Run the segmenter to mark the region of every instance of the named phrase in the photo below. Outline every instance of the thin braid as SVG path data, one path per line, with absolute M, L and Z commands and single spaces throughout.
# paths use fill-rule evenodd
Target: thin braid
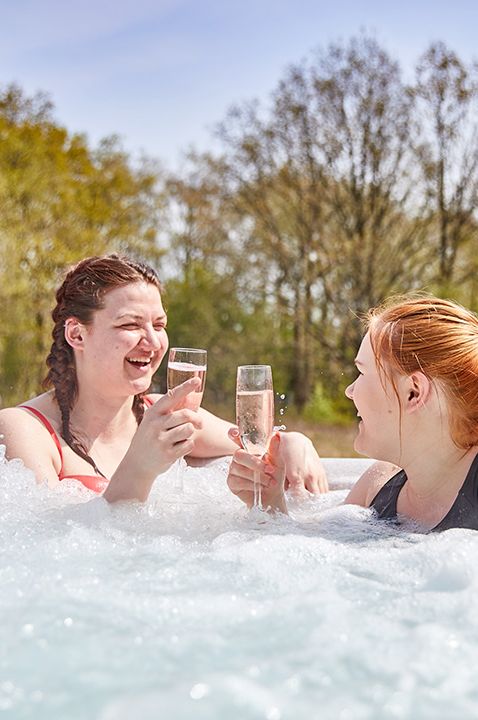
M 64 293 L 61 287 L 57 293 L 57 306 L 51 314 L 55 323 L 52 333 L 53 341 L 46 363 L 49 370 L 44 382 L 45 387 L 53 386 L 56 398 L 61 414 L 62 436 L 71 449 L 91 465 L 97 473 L 101 474 L 93 460 L 88 454 L 86 449 L 70 430 L 70 413 L 77 396 L 78 388 L 73 351 L 71 347 L 66 341 L 64 334 L 64 322 L 61 311 Z

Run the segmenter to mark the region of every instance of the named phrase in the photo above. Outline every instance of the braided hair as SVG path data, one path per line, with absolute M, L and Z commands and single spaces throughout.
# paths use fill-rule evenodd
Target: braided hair
M 92 322 L 94 312 L 104 307 L 104 296 L 111 290 L 135 282 L 143 281 L 155 285 L 161 293 L 161 283 L 155 270 L 151 267 L 127 257 L 115 254 L 86 258 L 70 269 L 56 293 L 56 305 L 52 312 L 54 326 L 52 332 L 53 341 L 46 361 L 48 372 L 43 383 L 44 388 L 54 387 L 54 395 L 61 413 L 62 436 L 71 449 L 89 463 L 97 473 L 103 475 L 96 466 L 83 442 L 70 430 L 70 414 L 78 394 L 78 383 L 73 348 L 66 342 L 64 329 L 66 320 L 71 317 L 76 317 L 84 326 Z M 134 396 L 132 408 L 139 426 L 144 414 L 144 392 Z

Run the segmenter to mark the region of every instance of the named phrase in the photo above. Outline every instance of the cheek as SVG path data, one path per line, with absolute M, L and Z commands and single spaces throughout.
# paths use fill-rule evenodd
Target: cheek
M 169 339 L 166 333 L 163 333 L 159 339 L 160 345 L 159 354 L 158 367 L 161 362 L 165 356 L 168 350 L 169 346 Z

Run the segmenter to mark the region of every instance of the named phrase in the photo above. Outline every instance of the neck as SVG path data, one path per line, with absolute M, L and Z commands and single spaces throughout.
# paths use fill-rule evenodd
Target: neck
M 129 434 L 136 429 L 136 419 L 132 410 L 133 396 L 119 397 L 105 397 L 88 389 L 80 390 L 70 416 L 71 427 L 86 436 L 91 443 L 96 439 L 108 439 L 125 433 Z
M 477 452 L 478 448 L 474 447 L 467 450 L 456 447 L 451 441 L 448 446 L 441 444 L 440 446 L 427 449 L 422 447 L 413 457 L 408 457 L 401 465 L 405 471 L 407 476 L 408 493 L 420 500 L 424 501 L 431 497 L 437 500 L 442 496 L 446 497 L 457 492 L 461 486 L 471 463 Z

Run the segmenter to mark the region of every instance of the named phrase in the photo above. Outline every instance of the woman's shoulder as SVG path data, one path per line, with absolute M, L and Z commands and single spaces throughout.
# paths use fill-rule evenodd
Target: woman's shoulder
M 344 502 L 348 504 L 354 504 L 366 507 L 370 506 L 371 502 L 384 485 L 395 475 L 400 471 L 399 467 L 391 463 L 383 461 L 376 461 L 363 473 L 352 488 Z
M 3 427 L 17 427 L 21 428 L 22 426 L 31 427 L 34 421 L 33 428 L 39 425 L 38 421 L 33 414 L 27 411 L 30 409 L 39 413 L 51 424 L 56 426 L 58 422 L 58 415 L 59 411 L 51 392 L 47 392 L 20 403 L 17 405 L 4 408 L 0 410 L 0 425 Z
M 5 445 L 5 454 L 8 461 L 19 457 L 27 467 L 33 470 L 38 481 L 46 479 L 49 483 L 56 482 L 61 468 L 61 454 L 59 446 L 58 433 L 54 426 L 56 417 L 51 417 L 51 403 L 43 396 L 39 396 L 14 407 L 8 407 L 0 410 L 0 428 L 1 444 Z M 27 409 L 33 408 L 40 416 Z M 22 407 L 23 404 L 29 408 Z

